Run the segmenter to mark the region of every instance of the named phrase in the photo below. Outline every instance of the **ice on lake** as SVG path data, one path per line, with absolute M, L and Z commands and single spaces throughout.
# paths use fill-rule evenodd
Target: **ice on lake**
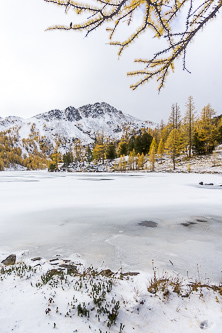
M 58 254 L 65 257 L 77 252 L 90 265 L 105 266 L 117 271 L 121 266 L 125 270 L 150 270 L 152 259 L 160 270 L 170 270 L 195 277 L 198 270 L 202 276 L 206 276 L 214 281 L 221 281 L 222 261 L 222 185 L 222 175 L 138 173 L 132 174 L 115 174 L 49 173 L 45 171 L 27 172 L 11 172 L 0 172 L 0 260 L 5 254 L 26 251 L 30 257 L 40 255 L 49 259 Z M 202 186 L 198 183 L 202 181 L 206 183 L 213 183 L 218 186 Z

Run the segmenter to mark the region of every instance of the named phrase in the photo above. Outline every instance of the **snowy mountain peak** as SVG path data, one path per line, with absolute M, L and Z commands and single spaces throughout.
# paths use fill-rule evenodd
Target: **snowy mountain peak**
M 115 108 L 104 102 L 101 103 L 89 104 L 80 107 L 80 108 L 76 109 L 75 107 L 71 106 L 68 107 L 63 111 L 57 109 L 46 112 L 33 117 L 39 119 L 43 119 L 47 121 L 58 120 L 67 120 L 72 122 L 77 121 L 79 121 L 84 118 L 91 118 L 95 119 L 96 118 L 109 117 L 111 116 L 116 117 L 123 120 L 127 122 L 130 120 L 130 121 L 134 121 L 134 120 L 138 121 L 140 120 L 128 115 L 124 115 L 122 111 L 118 110 Z
M 35 137 L 36 135 L 42 140 L 47 141 L 53 149 L 58 141 L 62 142 L 61 150 L 66 151 L 75 139 L 80 139 L 83 144 L 88 144 L 94 141 L 96 133 L 103 133 L 104 136 L 116 140 L 120 139 L 123 134 L 126 127 L 130 130 L 138 131 L 142 127 L 148 128 L 154 124 L 148 121 L 142 121 L 121 111 L 106 103 L 102 102 L 103 103 L 88 104 L 77 108 L 70 106 L 63 110 L 55 109 L 35 116 L 29 119 L 24 119 L 11 116 L 4 119 L 0 119 L 0 131 L 6 131 L 10 129 L 13 132 L 18 136 L 18 141 L 20 142 L 24 139 Z
M 91 117 L 94 118 L 100 118 L 106 114 L 122 114 L 122 111 L 119 111 L 113 107 L 108 104 L 104 102 L 100 103 L 98 103 L 85 105 L 79 108 L 80 112 L 87 118 Z

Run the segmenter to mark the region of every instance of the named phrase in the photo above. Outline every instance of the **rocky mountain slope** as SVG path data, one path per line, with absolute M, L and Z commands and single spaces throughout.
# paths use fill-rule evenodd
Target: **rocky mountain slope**
M 40 145 L 47 145 L 51 151 L 56 144 L 56 140 L 60 142 L 60 150 L 66 151 L 75 139 L 80 139 L 84 145 L 93 142 L 97 133 L 103 133 L 105 137 L 109 137 L 115 139 L 120 139 L 126 127 L 132 130 L 138 131 L 141 127 L 152 127 L 152 122 L 148 121 L 142 121 L 134 117 L 120 111 L 106 103 L 102 102 L 83 106 L 77 109 L 71 106 L 66 108 L 65 110 L 59 110 L 57 109 L 37 115 L 29 119 L 24 119 L 19 117 L 11 116 L 4 118 L 0 118 L 0 132 L 7 132 L 16 137 L 19 146 L 24 145 L 24 140 L 34 140 L 36 148 L 38 149 Z

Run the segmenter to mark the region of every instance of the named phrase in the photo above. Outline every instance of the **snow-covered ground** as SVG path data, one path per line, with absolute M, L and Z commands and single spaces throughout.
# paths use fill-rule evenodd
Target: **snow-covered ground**
M 174 172 L 179 172 L 204 173 L 217 173 L 221 174 L 222 172 L 222 153 L 220 150 L 220 153 L 205 155 L 201 155 L 193 156 L 193 157 L 189 159 L 184 156 L 182 156 L 176 159 L 176 169 Z M 173 167 L 171 159 L 165 157 L 162 162 L 155 163 L 155 171 L 158 172 L 167 172 L 172 171 Z
M 159 293 L 153 294 L 147 291 L 153 273 L 152 266 L 153 261 L 159 275 L 167 271 L 169 276 L 179 276 L 187 281 L 198 279 L 212 284 L 221 282 L 222 270 L 222 247 L 221 243 L 222 231 L 222 174 L 176 174 L 156 173 L 100 174 L 29 172 L 10 172 L 0 173 L 0 262 L 9 254 L 16 253 L 17 261 L 22 261 L 33 266 L 39 264 L 30 260 L 35 256 L 42 257 L 36 273 L 30 271 L 30 280 L 22 273 L 17 276 L 5 274 L 0 283 L 0 333 L 17 332 L 50 332 L 54 330 L 61 332 L 154 332 L 198 332 L 202 329 L 212 332 L 221 332 L 222 322 L 222 296 L 209 288 L 203 288 L 191 294 L 188 298 L 180 297 L 170 290 L 168 298 Z M 140 272 L 138 276 L 131 276 L 113 280 L 113 289 L 107 299 L 113 307 L 116 300 L 120 301 L 119 315 L 115 325 L 107 328 L 107 316 L 101 314 L 101 322 L 92 310 L 90 318 L 78 316 L 76 310 L 71 309 L 72 317 L 65 315 L 69 308 L 73 295 L 92 309 L 89 286 L 82 290 L 74 288 L 76 281 L 74 277 L 67 277 L 68 282 L 55 288 L 48 284 L 38 285 L 42 275 L 55 266 L 49 261 L 57 256 L 62 264 L 62 259 L 69 259 L 74 263 L 83 263 L 83 268 L 92 265 L 100 270 L 109 268 L 113 271 Z M 205 184 L 212 183 L 215 185 L 198 185 L 201 181 Z M 49 307 L 51 311 L 46 314 L 45 310 Z M 115 300 L 111 302 L 111 295 Z M 49 301 L 50 296 L 54 301 Z
M 215 173 L 222 174 L 222 145 L 217 147 L 220 151 L 207 155 L 198 155 L 188 159 L 186 155 L 182 155 L 176 159 L 175 170 L 173 170 L 173 165 L 172 161 L 170 157 L 165 154 L 162 159 L 158 159 L 155 163 L 154 168 L 155 172 L 160 172 L 189 173 Z M 66 170 L 70 172 L 112 172 L 114 169 L 115 163 L 118 167 L 120 159 L 119 157 L 114 160 L 108 160 L 108 159 L 103 162 L 97 163 L 93 161 L 89 163 L 85 161 L 86 162 L 73 162 L 66 168 L 63 164 L 61 167 L 62 170 Z M 152 166 L 148 160 L 144 165 L 141 172 L 150 172 Z M 125 156 L 122 160 L 128 161 L 128 156 Z M 126 166 L 126 172 L 130 171 L 129 170 L 129 166 Z

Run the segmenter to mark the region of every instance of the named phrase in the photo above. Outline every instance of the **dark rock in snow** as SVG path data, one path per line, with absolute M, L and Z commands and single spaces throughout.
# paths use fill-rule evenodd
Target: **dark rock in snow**
M 49 314 L 51 310 L 50 308 L 47 308 L 45 311 L 46 314 Z
M 31 261 L 39 261 L 43 258 L 39 257 L 34 257 L 36 258 L 32 258 Z
M 49 263 L 60 260 L 58 258 L 54 258 L 49 260 L 51 262 Z
M 140 274 L 139 272 L 125 272 L 127 273 L 122 273 L 121 276 L 123 277 L 132 276 L 136 276 Z
M 64 268 L 68 269 L 67 270 L 67 274 L 77 274 L 78 272 L 77 267 L 76 265 L 68 264 L 63 264 L 59 265 L 59 267 Z
M 5 259 L 2 261 L 3 264 L 7 266 L 10 265 L 14 265 L 16 261 L 16 255 L 12 254 L 10 255 Z
M 205 184 L 202 182 L 200 182 L 199 185 L 213 186 L 215 184 L 211 183 L 205 183 Z
M 69 107 L 65 109 L 65 113 L 66 117 L 68 120 L 68 121 L 72 122 L 76 121 L 80 121 L 82 118 L 79 111 L 78 110 L 71 106 L 69 106 Z
M 206 319 L 204 322 L 203 320 L 200 324 L 200 328 L 203 329 L 207 329 L 208 327 L 208 322 Z
M 61 110 L 57 109 L 56 109 L 45 113 L 36 115 L 35 118 L 39 119 L 43 119 L 47 122 L 49 122 L 54 119 L 57 120 L 62 120 L 63 116 L 63 114 Z
M 100 275 L 107 277 L 109 277 L 113 276 L 114 273 L 109 269 L 104 269 L 106 270 L 102 270 L 100 273 Z

